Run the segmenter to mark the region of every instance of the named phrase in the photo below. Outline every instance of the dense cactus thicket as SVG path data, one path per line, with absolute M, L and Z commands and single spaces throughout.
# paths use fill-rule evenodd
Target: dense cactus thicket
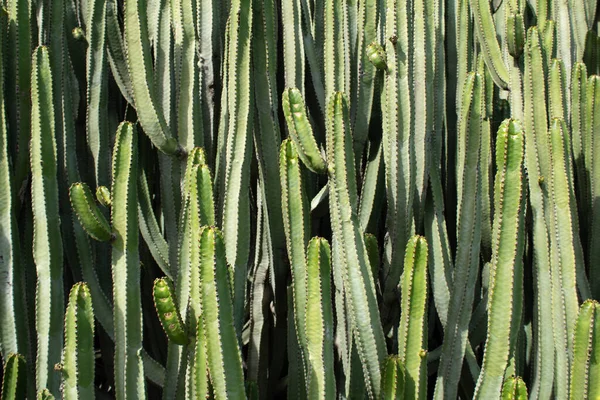
M 592 0 L 0 0 L 0 309 L 1 399 L 324 399 L 600 399 L 600 9 Z

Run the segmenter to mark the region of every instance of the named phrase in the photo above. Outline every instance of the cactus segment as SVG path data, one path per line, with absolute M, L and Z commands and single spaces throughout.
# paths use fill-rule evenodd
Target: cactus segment
M 334 365 L 334 330 L 331 283 L 331 257 L 329 244 L 326 239 L 315 237 L 309 242 L 307 251 L 306 284 L 306 301 L 305 322 L 307 350 L 307 394 L 312 399 L 327 399 L 335 397 L 335 375 L 330 373 Z
M 322 157 L 316 142 L 307 114 L 303 99 L 300 91 L 295 88 L 288 88 L 283 92 L 282 99 L 283 112 L 287 122 L 288 130 L 297 150 L 299 155 L 305 166 L 313 172 L 322 174 L 327 172 L 326 164 Z
M 527 400 L 528 398 L 527 388 L 524 382 L 521 377 L 509 376 L 505 381 L 502 388 L 501 397 L 502 400 Z
M 37 273 L 36 310 L 37 349 L 36 370 L 36 379 L 37 391 L 47 387 L 55 395 L 59 393 L 60 378 L 59 374 L 50 374 L 54 365 L 60 362 L 60 352 L 63 346 L 62 329 L 64 312 L 63 289 L 63 250 L 60 227 L 58 186 L 57 179 L 57 157 L 53 95 L 53 78 L 50 68 L 50 58 L 48 48 L 39 46 L 33 53 L 32 70 L 32 112 L 31 116 L 32 126 L 30 151 L 32 178 L 31 190 L 34 224 L 33 255 Z
M 523 17 L 521 14 L 515 14 L 513 13 L 507 16 L 506 25 L 506 39 L 509 53 L 512 57 L 516 59 L 520 58 L 523 53 L 524 46 L 526 33 L 525 28 Z
M 403 278 L 401 282 L 401 293 L 402 299 L 400 324 L 398 330 L 398 340 L 399 358 L 405 368 L 405 385 L 404 394 L 407 398 L 422 399 L 427 399 L 427 362 L 423 356 L 427 343 L 427 302 L 428 298 L 427 283 L 428 244 L 425 238 L 417 235 L 410 238 L 406 246 Z
M 4 373 L 2 383 L 2 389 L 0 398 L 3 400 L 18 400 L 26 398 L 27 380 L 27 375 L 25 358 L 21 355 L 16 353 L 10 353 L 7 358 L 3 369 Z
M 399 356 L 391 355 L 386 358 L 383 369 L 382 376 L 383 374 L 382 381 L 381 399 L 390 400 L 400 400 L 405 398 L 405 383 L 406 375 L 404 366 Z
M 600 298 L 600 269 L 597 262 L 600 260 L 600 246 L 594 245 L 600 238 L 600 202 L 597 200 L 600 195 L 600 163 L 597 158 L 600 150 L 600 76 L 594 75 L 588 79 L 587 88 L 586 134 L 583 141 L 585 155 L 586 175 L 589 181 L 589 191 L 590 195 L 589 200 L 588 209 L 591 213 L 591 222 L 588 229 L 588 236 L 590 241 L 588 246 L 590 273 L 590 281 L 594 298 Z
M 128 122 L 123 122 L 118 127 L 114 147 L 112 164 L 113 178 L 111 191 L 112 195 L 111 221 L 115 237 L 112 243 L 112 261 L 115 343 L 115 379 L 116 399 L 123 400 L 130 398 L 145 399 L 144 369 L 141 358 L 142 342 L 142 317 L 140 279 L 140 264 L 138 250 L 139 233 L 137 207 L 137 179 L 138 173 L 137 136 L 134 125 Z
M 112 235 L 109 223 L 97 206 L 93 195 L 87 184 L 83 183 L 75 183 L 70 188 L 69 192 L 72 207 L 76 214 L 82 226 L 88 234 L 94 239 L 100 241 L 108 241 L 112 239 Z
M 490 285 L 488 297 L 488 319 L 487 336 L 483 362 L 474 397 L 480 399 L 492 398 L 501 392 L 503 380 L 510 356 L 515 349 L 516 340 L 521 321 L 523 282 L 523 253 L 525 240 L 524 231 L 525 203 L 524 150 L 524 136 L 520 122 L 515 120 L 505 120 L 499 128 L 496 144 L 496 160 L 497 170 L 494 193 L 495 211 L 493 229 L 492 263 L 490 270 Z
M 470 0 L 470 4 L 475 18 L 475 30 L 483 51 L 483 56 L 496 85 L 503 89 L 508 89 L 509 76 L 508 71 L 503 61 L 502 54 L 496 35 L 496 30 L 491 13 L 489 0 Z
M 144 0 L 126 0 L 124 4 L 124 34 L 128 69 L 137 113 L 144 131 L 159 150 L 170 155 L 181 155 L 184 151 L 174 138 L 170 136 L 165 117 L 158 105 L 157 98 L 153 85 L 147 85 L 155 80 L 150 51 L 150 45 L 148 41 L 147 12 Z
M 200 234 L 200 261 L 202 308 L 202 316 L 205 329 L 208 366 L 216 400 L 223 400 L 233 398 L 243 398 L 245 394 L 241 355 L 234 327 L 234 318 L 229 276 L 225 255 L 225 246 L 223 235 L 215 227 L 204 227 Z
M 168 338 L 176 344 L 181 345 L 187 344 L 188 340 L 186 332 L 176 305 L 176 300 L 174 299 L 173 286 L 164 278 L 158 278 L 154 281 L 153 294 L 154 302 L 156 310 L 164 330 Z
M 63 353 L 62 367 L 63 385 L 62 391 L 64 400 L 89 399 L 93 400 L 95 396 L 95 387 L 94 383 L 95 373 L 94 330 L 94 316 L 91 295 L 86 283 L 77 283 L 72 287 L 65 315 L 65 345 Z
M 468 330 L 474 294 L 474 288 L 478 273 L 478 267 L 481 232 L 480 224 L 476 223 L 481 217 L 481 204 L 480 200 L 481 186 L 479 174 L 480 135 L 483 89 L 483 78 L 478 74 L 469 72 L 463 87 L 462 107 L 459 122 L 459 154 L 463 155 L 457 160 L 458 206 L 457 236 L 459 240 L 455 258 L 454 278 L 450 292 L 450 301 L 439 369 L 434 395 L 434 399 L 455 398 L 461 371 L 455 366 L 461 364 L 466 351 Z
M 380 396 L 381 382 L 381 369 L 385 355 L 383 331 L 379 321 L 374 281 L 370 268 L 363 235 L 359 227 L 357 215 L 357 196 L 356 179 L 352 147 L 352 138 L 349 128 L 349 121 L 347 101 L 342 93 L 337 92 L 329 102 L 327 116 L 327 142 L 330 195 L 330 207 L 333 238 L 334 269 L 342 269 L 343 283 L 349 310 L 352 329 L 361 363 L 363 367 L 365 384 L 368 395 L 376 398 Z

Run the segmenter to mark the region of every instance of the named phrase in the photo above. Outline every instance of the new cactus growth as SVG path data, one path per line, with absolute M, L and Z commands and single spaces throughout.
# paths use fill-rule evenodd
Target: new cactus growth
M 93 239 L 100 241 L 111 241 L 112 235 L 109 223 L 96 205 L 95 200 L 89 187 L 84 183 L 75 183 L 70 188 L 70 196 L 71 204 L 82 226 Z
M 164 330 L 169 339 L 175 343 L 181 345 L 187 344 L 188 341 L 186 332 L 177 309 L 172 286 L 165 278 L 160 278 L 154 281 L 153 293 L 156 310 Z

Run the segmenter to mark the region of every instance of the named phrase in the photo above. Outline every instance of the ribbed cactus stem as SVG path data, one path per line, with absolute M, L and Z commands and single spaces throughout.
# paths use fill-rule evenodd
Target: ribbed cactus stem
M 386 358 L 383 368 L 382 375 L 383 375 L 382 380 L 381 398 L 388 400 L 400 400 L 405 398 L 405 383 L 406 375 L 404 366 L 399 356 L 391 355 Z
M 200 235 L 200 260 L 202 311 L 202 318 L 206 340 L 208 366 L 214 391 L 215 398 L 221 400 L 246 397 L 243 381 L 242 360 L 234 326 L 234 312 L 232 298 L 232 293 L 225 254 L 225 246 L 223 235 L 215 227 L 204 227 Z
M 368 395 L 374 398 L 380 397 L 381 369 L 385 355 L 385 347 L 383 333 L 379 320 L 374 282 L 368 259 L 363 236 L 358 223 L 357 212 L 357 196 L 356 179 L 352 147 L 352 136 L 349 130 L 348 104 L 343 94 L 338 92 L 330 100 L 327 113 L 327 142 L 330 197 L 330 207 L 333 236 L 334 269 L 341 269 L 353 333 L 364 372 L 364 379 Z
M 25 358 L 21 355 L 17 353 L 12 353 L 7 356 L 3 369 L 4 372 L 2 382 L 1 400 L 17 400 L 26 398 L 27 386 L 27 374 Z
M 422 399 L 427 399 L 427 363 L 425 358 L 427 343 L 426 333 L 427 329 L 428 272 L 427 268 L 428 258 L 428 247 L 426 239 L 420 236 L 412 236 L 406 246 L 403 277 L 401 283 L 401 293 L 402 299 L 400 324 L 398 330 L 398 341 L 399 357 L 405 367 L 405 390 L 404 394 L 407 398 Z
M 137 135 L 134 125 L 124 121 L 118 128 L 116 137 L 112 163 L 113 167 L 111 222 L 115 236 L 112 247 L 113 299 L 114 304 L 115 378 L 116 399 L 121 400 L 132 398 L 145 399 L 144 369 L 141 361 L 142 339 L 142 317 L 140 279 L 140 266 L 138 246 L 137 181 L 138 168 Z
M 525 383 L 521 377 L 510 376 L 506 379 L 502 388 L 501 397 L 502 400 L 527 400 L 528 398 L 527 388 Z
M 63 398 L 67 400 L 89 399 L 93 400 L 95 396 L 95 387 L 94 383 L 95 377 L 94 326 L 94 316 L 90 291 L 86 283 L 76 283 L 71 290 L 65 316 L 65 347 L 63 353 L 62 369 L 63 383 Z
M 64 311 L 63 288 L 63 250 L 60 227 L 57 173 L 57 156 L 55 130 L 55 119 L 53 101 L 53 78 L 50 68 L 49 50 L 45 47 L 38 47 L 33 53 L 32 84 L 32 127 L 30 147 L 32 179 L 31 190 L 34 224 L 33 255 L 37 273 L 36 308 L 37 349 L 36 378 L 36 390 L 48 388 L 52 394 L 59 394 L 60 375 L 51 373 L 55 364 L 60 362 L 60 353 L 63 346 L 62 329 Z
M 306 280 L 306 300 L 305 323 L 308 359 L 307 364 L 307 372 L 308 396 L 313 399 L 326 399 L 335 397 L 335 375 L 330 373 L 334 365 L 333 351 L 334 347 L 334 330 L 331 283 L 331 257 L 329 243 L 323 238 L 315 237 L 309 242 L 307 251 Z
M 174 297 L 174 290 L 171 284 L 164 278 L 155 279 L 153 291 L 154 302 L 157 313 L 167 337 L 176 344 L 182 345 L 187 344 L 188 340 L 186 331 L 181 319 Z
M 499 397 L 503 380 L 510 356 L 515 349 L 517 334 L 520 326 L 523 290 L 523 264 L 525 199 L 524 154 L 524 136 L 520 121 L 506 120 L 502 124 L 498 132 L 496 143 L 496 158 L 497 172 L 495 180 L 494 200 L 495 208 L 493 231 L 492 263 L 490 270 L 490 285 L 488 297 L 488 331 L 482 367 L 475 392 L 475 398 L 485 399 Z
M 573 361 L 570 379 L 570 399 L 574 400 L 585 399 L 594 399 L 600 396 L 600 389 L 597 384 L 600 378 L 600 346 L 597 344 L 600 343 L 600 304 L 594 300 L 587 300 L 581 305 L 574 330 L 573 351 Z

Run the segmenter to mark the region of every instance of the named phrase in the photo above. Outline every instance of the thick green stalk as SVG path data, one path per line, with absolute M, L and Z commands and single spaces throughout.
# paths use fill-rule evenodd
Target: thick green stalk
M 405 369 L 400 357 L 399 356 L 391 355 L 386 358 L 384 365 L 382 374 L 383 374 L 382 380 L 381 399 L 390 400 L 400 400 L 405 398 Z
M 15 142 L 11 143 L 11 148 L 13 152 L 18 148 L 18 153 L 14 161 L 15 167 L 15 190 L 21 190 L 30 171 L 29 158 L 29 142 L 32 128 L 31 121 L 31 110 L 32 106 L 30 96 L 32 66 L 31 62 L 33 29 L 32 25 L 33 13 L 31 0 L 11 0 L 5 3 L 8 13 L 8 36 L 6 56 L 9 61 L 6 65 L 7 71 L 5 76 L 6 92 L 6 109 L 11 135 Z
M 174 343 L 180 345 L 185 345 L 188 341 L 187 333 L 181 319 L 174 295 L 174 290 L 171 284 L 164 278 L 159 278 L 154 281 L 153 297 L 156 310 L 162 326 L 168 338 Z
M 283 0 L 281 6 L 283 11 L 282 16 L 283 46 L 284 78 L 285 86 L 299 88 L 300 93 L 304 93 L 305 81 L 305 51 L 303 38 L 301 0 Z
M 386 259 L 384 264 L 383 289 L 384 302 L 389 304 L 382 313 L 382 319 L 388 319 L 397 297 L 395 292 L 402 272 L 403 249 L 412 230 L 414 187 L 412 177 L 414 173 L 414 155 L 411 149 L 411 113 L 409 69 L 408 57 L 410 46 L 407 25 L 409 11 L 407 1 L 388 0 L 387 5 L 385 36 L 387 40 L 386 49 L 388 70 L 385 78 L 381 99 L 381 107 L 383 136 L 382 140 L 386 180 L 387 208 L 387 227 L 390 237 L 387 247 L 391 247 L 390 252 L 386 251 Z
M 93 239 L 100 241 L 108 241 L 112 239 L 112 235 L 110 226 L 108 222 L 97 206 L 93 195 L 88 185 L 84 183 L 75 183 L 70 187 L 69 194 L 72 207 L 79 220 L 80 224 Z
M 141 234 L 159 268 L 171 279 L 172 275 L 169 263 L 169 245 L 164 238 L 157 220 L 154 213 L 151 202 L 151 195 L 149 189 L 146 171 L 143 169 L 139 175 L 137 183 L 138 189 L 138 216 Z
M 65 316 L 65 346 L 63 351 L 62 368 L 63 384 L 62 391 L 64 400 L 89 399 L 93 400 L 95 396 L 94 375 L 95 369 L 94 338 L 94 316 L 91 295 L 86 283 L 76 283 L 71 290 Z
M 234 326 L 234 313 L 225 254 L 226 253 L 225 244 L 221 232 L 212 227 L 204 227 L 200 235 L 200 264 L 203 319 L 206 339 L 208 366 L 216 400 L 245 398 L 245 391 L 243 381 L 242 360 Z
M 562 292 L 564 297 L 567 335 L 567 341 L 569 348 L 572 338 L 573 330 L 578 310 L 577 286 L 583 300 L 591 297 L 589 286 L 585 272 L 582 247 L 580 241 L 577 214 L 577 207 L 574 188 L 573 169 L 571 157 L 570 135 L 563 119 L 553 118 L 550 124 L 550 139 L 552 151 L 552 171 L 550 183 L 550 190 L 553 195 L 553 218 L 555 222 L 551 225 L 554 229 L 552 236 L 553 243 L 552 247 L 558 251 L 560 274 L 562 281 Z
M 376 82 L 376 74 L 379 67 L 371 62 L 371 53 L 369 50 L 374 42 L 378 40 L 377 25 L 381 6 L 379 1 L 371 0 L 359 1 L 358 20 L 358 35 L 356 71 L 353 72 L 358 80 L 356 87 L 356 99 L 352 105 L 353 111 L 354 152 L 358 156 L 362 155 L 367 139 L 373 104 Z M 385 65 L 385 53 L 383 53 L 382 61 Z M 381 49 L 379 43 L 375 44 Z
M 226 85 L 228 92 L 227 99 L 229 112 L 226 128 L 226 149 L 224 191 L 220 193 L 222 197 L 222 230 L 226 238 L 227 259 L 234 271 L 234 316 L 236 329 L 239 336 L 243 327 L 247 266 L 249 260 L 251 231 L 250 222 L 250 201 L 249 197 L 250 163 L 252 152 L 251 134 L 253 113 L 253 98 L 251 78 L 252 4 L 252 0 L 234 0 L 231 5 L 230 16 L 230 42 L 227 56 L 229 68 Z
M 178 140 L 184 148 L 189 149 L 204 145 L 204 139 L 201 106 L 201 98 L 198 94 L 202 79 L 202 68 L 197 67 L 205 61 L 197 58 L 198 48 L 197 34 L 195 29 L 196 25 L 195 3 L 191 0 L 171 0 L 171 14 L 174 37 L 174 74 L 176 82 L 177 104 L 177 132 Z
M 331 373 L 334 367 L 333 349 L 334 345 L 334 330 L 331 283 L 331 257 L 329 243 L 323 238 L 315 237 L 309 242 L 307 252 L 306 279 L 306 299 L 305 322 L 307 349 L 307 376 L 308 394 L 311 399 L 329 399 L 335 397 L 335 375 Z
M 328 104 L 336 91 L 348 92 L 350 88 L 347 84 L 350 78 L 348 54 L 350 50 L 349 45 L 346 41 L 348 37 L 346 32 L 348 15 L 345 9 L 346 2 L 339 0 L 324 0 L 324 70 L 325 92 L 325 100 Z
M 148 39 L 146 0 L 126 0 L 124 6 L 124 33 L 126 49 L 127 63 L 132 86 L 132 90 L 137 112 L 142 128 L 158 149 L 167 154 L 180 155 L 184 150 L 170 134 L 165 117 L 159 105 L 154 87 L 150 82 L 154 82 L 154 73 L 150 51 L 150 45 Z
M 585 399 L 596 399 L 600 394 L 600 389 L 597 384 L 600 374 L 600 346 L 597 344 L 600 343 L 600 306 L 596 300 L 587 300 L 581 305 L 574 330 L 573 353 L 573 365 L 570 378 L 570 399 L 574 400 Z
M 106 0 L 106 28 L 105 33 L 106 37 L 107 55 L 112 75 L 119 88 L 122 95 L 130 105 L 135 106 L 133 99 L 133 91 L 128 69 L 124 47 L 122 31 L 118 18 L 117 0 Z
M 0 397 L 3 400 L 18 400 L 26 398 L 27 384 L 27 372 L 25 358 L 21 355 L 17 353 L 11 353 L 6 357 L 6 361 L 3 367 L 4 374 L 3 375 L 1 396 Z
M 32 126 L 32 137 L 30 146 L 32 179 L 31 190 L 34 224 L 33 255 L 37 273 L 36 308 L 37 349 L 36 376 L 36 390 L 47 388 L 53 393 L 57 395 L 59 391 L 60 376 L 51 372 L 55 364 L 60 362 L 60 352 L 63 346 L 62 325 L 64 312 L 63 287 L 63 249 L 61 237 L 58 203 L 57 158 L 53 96 L 53 78 L 50 68 L 50 59 L 47 47 L 39 47 L 34 51 L 32 66 L 32 112 L 31 116 Z
M 306 248 L 310 231 L 310 217 L 307 199 L 303 182 L 299 155 L 291 139 L 285 139 L 281 146 L 280 155 L 281 200 L 288 257 L 290 261 L 296 333 L 298 339 L 301 359 L 307 357 L 306 326 L 306 303 L 307 295 Z
M 6 103 L 7 97 L 0 95 L 0 185 L 3 189 L 0 193 L 0 237 L 4 238 L 0 242 L 0 276 L 4 276 L 0 285 L 0 353 L 5 358 L 11 353 L 19 353 L 27 357 L 30 356 L 28 339 L 26 334 L 28 326 L 25 299 L 25 274 L 24 268 L 26 263 L 21 262 L 19 234 L 17 223 L 17 191 L 15 185 L 13 164 L 16 160 L 14 154 L 10 148 L 10 133 L 7 122 L 6 107 L 11 105 Z M 3 63 L 0 67 L 0 93 L 5 94 L 5 81 L 6 75 Z M 0 60 L 7 53 L 3 35 L 0 40 Z M 0 20 L 0 29 L 5 29 L 5 15 Z M 21 150 L 27 152 L 27 148 Z M 25 119 L 30 119 L 28 115 Z
M 525 207 L 524 136 L 520 122 L 513 120 L 505 120 L 499 129 L 496 144 L 496 160 L 497 170 L 494 194 L 495 210 L 493 232 L 492 262 L 490 272 L 490 285 L 488 297 L 488 319 L 487 336 L 482 366 L 475 392 L 475 399 L 490 399 L 499 397 L 503 380 L 510 356 L 515 349 L 517 334 L 520 327 L 523 291 L 523 254 L 525 239 L 524 229 Z
M 428 248 L 427 242 L 423 236 L 412 236 L 406 246 L 404 272 L 401 283 L 401 293 L 402 299 L 400 324 L 398 330 L 398 342 L 399 358 L 405 367 L 405 386 L 404 393 L 405 397 L 413 399 L 427 399 L 427 363 L 425 358 L 427 343 L 427 313 L 428 287 L 427 276 Z
M 528 173 L 530 199 L 533 223 L 533 238 L 535 293 L 534 311 L 535 353 L 533 365 L 533 376 L 531 388 L 532 399 L 549 399 L 554 378 L 554 346 L 552 336 L 542 334 L 552 329 L 552 300 L 547 294 L 552 293 L 550 263 L 549 237 L 545 213 L 543 187 L 546 177 L 549 177 L 549 155 L 546 106 L 545 98 L 544 63 L 538 29 L 534 27 L 529 29 L 525 50 L 524 95 L 524 124 L 526 139 L 526 166 Z
M 299 156 L 307 168 L 316 173 L 326 173 L 326 165 L 320 152 L 313 134 L 312 127 L 308 119 L 307 111 L 300 91 L 295 88 L 287 88 L 282 95 L 282 106 L 288 129 L 289 134 L 295 145 Z
M 140 264 L 138 250 L 138 239 L 139 233 L 137 207 L 137 177 L 138 173 L 137 136 L 134 125 L 124 121 L 118 128 L 116 137 L 112 163 L 113 178 L 111 191 L 112 195 L 112 225 L 115 236 L 112 248 L 112 261 L 115 341 L 115 392 L 117 400 L 136 399 L 145 399 L 145 385 L 141 355 L 142 345 L 142 315 L 140 285 Z
M 411 152 L 414 156 L 414 173 L 410 184 L 415 186 L 413 206 L 416 227 L 420 227 L 423 222 L 423 208 L 426 193 L 428 164 L 430 156 L 430 144 L 434 121 L 434 78 L 436 57 L 435 48 L 435 34 L 433 12 L 434 0 L 413 0 L 412 24 L 411 63 L 409 70 L 411 75 L 411 105 L 413 116 L 411 120 Z
M 527 388 L 524 382 L 521 377 L 510 376 L 506 379 L 502 388 L 501 399 L 504 400 L 527 400 L 528 398 Z
M 482 110 L 483 80 L 479 74 L 471 73 L 467 76 L 463 89 L 462 109 L 459 121 L 459 148 L 465 156 L 458 158 L 457 181 L 462 183 L 458 188 L 457 236 L 459 240 L 454 263 L 455 267 L 448 311 L 448 319 L 444 333 L 443 347 L 434 396 L 436 399 L 455 398 L 461 371 L 457 366 L 462 364 L 467 344 L 468 329 L 473 301 L 475 283 L 478 275 L 481 232 L 480 226 L 477 222 L 481 215 L 479 163 L 481 114 Z
M 108 109 L 108 70 L 106 60 L 106 18 L 107 2 L 100 0 L 90 0 L 88 6 L 88 13 L 85 17 L 87 30 L 86 38 L 88 42 L 86 66 L 87 90 L 87 113 L 86 120 L 87 142 L 94 162 L 95 182 L 97 186 L 109 184 L 110 179 L 109 160 L 109 134 L 106 116 Z
M 588 206 L 591 215 L 587 217 L 592 220 L 589 227 L 588 236 L 590 241 L 589 248 L 590 281 L 594 298 L 600 298 L 600 270 L 599 266 L 600 258 L 600 246 L 594 245 L 600 238 L 600 190 L 600 163 L 597 158 L 600 153 L 600 77 L 593 75 L 588 79 L 587 98 L 586 127 L 586 134 L 584 138 L 583 143 L 585 153 L 586 175 L 589 180 L 589 188 L 590 196 Z
M 496 85 L 503 89 L 507 89 L 510 78 L 508 71 L 504 63 L 500 46 L 497 40 L 496 31 L 491 13 L 489 0 L 471 0 L 470 3 L 475 19 L 475 30 L 482 48 L 483 56 Z
M 344 290 L 347 298 L 352 329 L 363 368 L 365 384 L 368 394 L 372 399 L 380 396 L 381 370 L 385 355 L 385 346 L 383 334 L 379 319 L 374 281 L 370 268 L 362 232 L 359 226 L 357 215 L 357 192 L 351 132 L 348 121 L 348 106 L 343 94 L 338 92 L 332 97 L 328 107 L 327 130 L 327 140 L 331 219 L 334 241 L 334 263 L 333 268 L 342 270 Z
M 576 197 L 578 200 L 579 217 L 582 222 L 580 226 L 581 237 L 587 237 L 587 233 L 588 225 L 585 221 L 589 213 L 589 201 L 588 182 L 585 176 L 585 165 L 584 140 L 587 130 L 586 124 L 587 120 L 586 115 L 587 99 L 587 70 L 584 63 L 577 62 L 573 65 L 570 90 L 571 94 L 570 117 L 571 139 L 574 167 L 574 171 L 576 178 Z M 587 247 L 587 243 L 583 243 L 584 247 Z
M 192 358 L 188 364 L 188 368 L 186 376 L 187 383 L 186 388 L 186 398 L 199 398 L 201 399 L 208 398 L 211 392 L 210 387 L 208 364 L 206 350 L 206 337 L 204 331 L 203 320 L 198 320 L 195 336 L 195 344 L 193 350 L 190 356 Z

